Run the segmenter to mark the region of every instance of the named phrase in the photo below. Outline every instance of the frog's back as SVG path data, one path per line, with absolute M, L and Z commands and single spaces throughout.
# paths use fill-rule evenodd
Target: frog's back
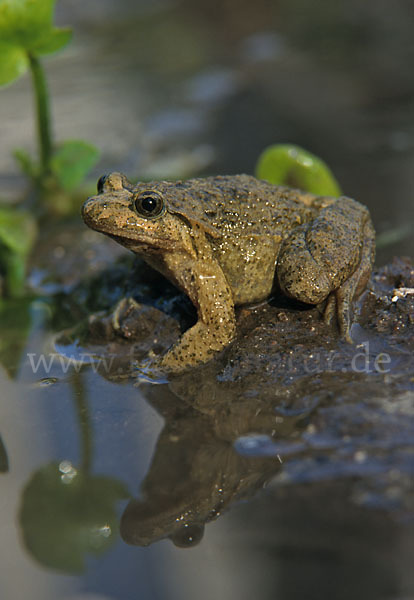
M 248 175 L 236 175 L 232 176 L 219 176 L 176 182 L 174 193 L 169 194 L 169 203 L 172 210 L 185 215 L 192 216 L 207 229 L 213 229 L 225 236 L 274 235 L 283 237 L 283 233 L 291 228 L 292 224 L 298 224 L 309 218 L 313 211 L 309 206 L 312 196 L 296 190 L 282 186 L 277 186 Z
M 310 219 L 315 209 L 310 206 L 317 197 L 288 188 L 274 185 L 247 175 L 219 176 L 202 179 L 192 179 L 182 182 L 176 182 L 168 192 L 169 209 L 203 228 L 209 237 L 213 254 L 220 266 L 231 288 L 235 304 L 260 301 L 269 296 L 273 283 L 275 266 L 279 247 L 283 239 L 287 237 L 292 228 Z

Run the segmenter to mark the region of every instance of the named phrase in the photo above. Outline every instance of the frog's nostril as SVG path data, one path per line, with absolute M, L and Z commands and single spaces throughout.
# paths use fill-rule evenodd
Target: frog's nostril
M 86 220 L 91 213 L 95 204 L 94 199 L 92 198 L 88 198 L 84 203 L 82 206 L 81 210 L 81 214 L 84 220 Z

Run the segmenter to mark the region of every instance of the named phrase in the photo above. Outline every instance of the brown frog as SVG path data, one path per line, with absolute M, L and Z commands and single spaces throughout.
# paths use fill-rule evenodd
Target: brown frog
M 269 297 L 276 282 L 282 292 L 291 298 L 314 305 L 327 300 L 324 315 L 328 323 L 336 314 L 341 334 L 350 342 L 350 312 L 352 300 L 364 289 L 371 273 L 375 250 L 375 234 L 367 208 L 356 201 L 346 197 L 337 198 L 317 196 L 297 190 L 271 184 L 247 175 L 220 176 L 182 181 L 164 181 L 132 184 L 120 172 L 101 177 L 98 183 L 98 194 L 88 199 L 82 209 L 83 219 L 88 226 L 107 235 L 139 255 L 187 294 L 197 309 L 198 320 L 161 359 L 158 366 L 164 371 L 178 372 L 207 361 L 216 353 L 231 342 L 235 334 L 235 305 L 259 302 Z

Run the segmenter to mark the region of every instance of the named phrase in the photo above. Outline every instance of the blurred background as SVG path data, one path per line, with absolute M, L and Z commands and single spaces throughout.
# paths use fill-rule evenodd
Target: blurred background
M 51 288 L 42 283 L 38 297 L 24 299 L 24 314 L 16 301 L 3 318 L 1 347 L 0 401 L 0 529 L 2 536 L 0 595 L 1 600 L 127 600 L 260 599 L 299 600 L 412 600 L 414 587 L 412 567 L 413 541 L 406 512 L 399 514 L 398 479 L 403 472 L 407 491 L 412 470 L 411 438 L 398 435 L 403 422 L 409 427 L 413 401 L 412 380 L 396 377 L 388 405 L 386 379 L 377 409 L 360 413 L 360 398 L 348 405 L 320 390 L 321 451 L 312 464 L 294 456 L 286 466 L 271 455 L 269 473 L 276 478 L 250 502 L 239 502 L 207 526 L 203 543 L 186 551 L 165 540 L 145 548 L 128 546 L 117 537 L 112 547 L 88 549 L 84 576 L 67 575 L 44 566 L 58 561 L 51 542 L 62 533 L 54 522 L 47 532 L 42 517 L 55 516 L 48 478 L 72 476 L 82 461 L 89 462 L 96 494 L 115 523 L 113 506 L 121 493 L 113 487 L 120 481 L 138 498 L 168 412 L 172 425 L 164 439 L 174 440 L 175 414 L 174 395 L 162 386 L 147 387 L 159 394 L 158 411 L 148 401 L 148 389 L 135 387 L 133 379 L 117 384 L 86 368 L 80 374 L 54 363 L 52 369 L 32 370 L 26 353 L 53 352 L 56 331 L 65 328 L 52 311 L 77 319 L 88 313 L 88 289 L 68 295 L 80 279 L 90 280 L 91 252 L 85 252 L 85 241 L 92 239 L 79 217 L 73 229 L 63 222 L 65 241 L 52 239 L 56 222 L 41 229 L 46 250 L 37 245 L 34 260 L 47 256 Z M 174 178 L 214 174 L 253 173 L 258 154 L 270 143 L 296 143 L 327 161 L 345 192 L 368 206 L 380 239 L 376 262 L 382 266 L 396 255 L 414 256 L 414 2 L 408 0 L 160 0 L 58 0 L 56 25 L 73 27 L 74 39 L 62 52 L 43 61 L 50 84 L 55 141 L 84 138 L 101 150 L 101 159 L 90 176 L 91 187 L 101 174 L 119 169 L 130 178 Z M 11 155 L 14 148 L 36 149 L 31 81 L 28 74 L 0 91 L 0 200 L 15 202 L 28 188 Z M 205 392 L 206 404 L 219 388 L 247 402 L 260 400 L 259 386 L 250 390 L 214 378 L 197 379 L 192 389 Z M 211 444 L 197 457 L 201 465 L 225 463 L 224 475 L 247 486 L 254 471 L 239 477 L 229 456 L 234 451 L 230 440 L 225 453 Z M 357 439 L 363 424 L 366 428 L 366 444 L 377 443 L 383 471 L 362 452 L 354 452 L 345 424 Z M 358 468 L 362 477 L 386 478 L 386 510 L 381 510 L 376 494 L 358 486 Z M 39 560 L 40 548 L 28 549 L 22 507 L 25 497 L 37 528 L 33 535 L 47 559 Z M 122 291 L 114 269 L 114 279 L 96 278 L 97 295 L 106 295 L 109 305 Z M 70 520 L 66 503 L 56 518 L 64 533 L 77 539 L 78 512 L 76 503 Z M 113 267 L 117 245 L 100 236 L 94 261 Z M 286 417 L 299 437 L 314 425 L 306 418 L 314 409 L 305 395 L 305 417 L 296 425 L 295 405 Z M 333 454 L 344 470 L 336 471 L 323 452 L 335 440 Z M 302 470 L 294 486 L 284 485 L 289 466 Z M 88 517 L 93 520 L 100 505 L 95 496 Z M 36 485 L 47 500 L 39 510 Z M 79 527 L 82 550 L 87 541 L 82 522 Z M 273 372 L 262 377 L 271 392 Z M 118 278 L 130 278 L 129 262 Z M 20 339 L 16 359 L 10 349 Z M 166 458 L 176 457 L 167 445 Z M 187 479 L 184 471 L 176 489 Z M 347 472 L 349 459 L 355 470 Z
M 413 187 L 414 125 L 413 113 L 414 5 L 410 0 L 397 0 L 391 4 L 386 0 L 283 0 L 247 2 L 243 0 L 198 1 L 180 0 L 88 0 L 67 0 L 57 3 L 57 24 L 74 26 L 74 41 L 60 54 L 44 60 L 51 89 L 56 139 L 83 138 L 97 145 L 103 156 L 93 175 L 117 169 L 132 177 L 177 177 L 210 174 L 252 173 L 257 157 L 267 144 L 287 142 L 299 144 L 324 159 L 332 168 L 346 193 L 369 205 L 378 233 L 390 232 L 392 244 L 378 250 L 379 265 L 395 254 L 413 255 L 412 226 L 414 219 Z M 34 126 L 29 75 L 0 92 L 0 176 L 2 195 L 16 194 L 25 185 L 10 154 L 15 147 L 34 147 Z

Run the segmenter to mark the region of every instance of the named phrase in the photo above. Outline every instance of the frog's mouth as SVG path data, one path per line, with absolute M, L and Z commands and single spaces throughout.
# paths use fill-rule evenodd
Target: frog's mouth
M 115 241 L 128 249 L 138 253 L 158 254 L 160 250 L 170 250 L 174 247 L 169 241 L 144 235 L 138 239 L 134 237 L 126 235 L 120 236 L 105 232 L 101 230 L 101 232 L 110 237 Z

